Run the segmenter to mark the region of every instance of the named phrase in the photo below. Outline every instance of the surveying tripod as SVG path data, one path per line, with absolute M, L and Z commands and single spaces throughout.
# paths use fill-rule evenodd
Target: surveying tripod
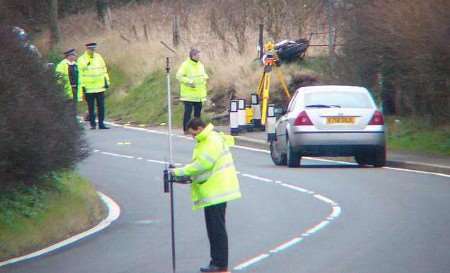
M 274 43 L 268 42 L 265 46 L 266 53 L 265 54 L 262 61 L 263 61 L 264 67 L 263 73 L 259 81 L 257 92 L 259 97 L 262 101 L 261 106 L 261 125 L 265 126 L 267 119 L 267 115 L 268 103 L 270 95 L 270 91 L 271 75 L 273 70 L 274 70 L 278 79 L 281 83 L 284 93 L 289 100 L 291 96 L 281 71 L 276 68 L 281 65 L 280 64 L 277 56 L 274 50 Z

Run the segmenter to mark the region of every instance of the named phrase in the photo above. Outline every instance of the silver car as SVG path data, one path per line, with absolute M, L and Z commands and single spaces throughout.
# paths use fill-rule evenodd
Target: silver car
M 302 156 L 354 156 L 357 163 L 361 165 L 373 165 L 377 167 L 385 166 L 386 159 L 384 118 L 382 114 L 377 108 L 372 97 L 366 88 L 351 86 L 333 86 L 313 86 L 299 88 L 292 98 L 285 114 L 279 118 L 276 124 L 275 139 L 270 142 L 271 158 L 276 165 L 287 165 L 291 167 L 299 167 Z

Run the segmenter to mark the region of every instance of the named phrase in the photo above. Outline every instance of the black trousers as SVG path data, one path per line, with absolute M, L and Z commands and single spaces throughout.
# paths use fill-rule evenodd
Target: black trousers
M 72 86 L 72 93 L 73 97 L 72 102 L 73 102 L 73 106 L 75 113 L 77 112 L 77 108 L 78 96 L 78 92 L 77 92 L 78 90 L 76 86 Z
M 96 103 L 98 115 L 98 121 L 99 127 L 103 127 L 104 125 L 104 92 L 99 92 L 97 93 L 86 93 L 86 95 L 88 106 L 89 118 L 91 127 L 95 127 L 96 125 L 96 120 L 95 105 Z
M 216 204 L 218 205 L 209 206 L 204 208 L 206 225 L 208 237 L 210 244 L 210 253 L 211 259 L 210 263 L 219 267 L 228 267 L 228 239 L 225 220 L 227 203 Z
M 196 102 L 184 101 L 184 109 L 183 128 L 185 132 L 187 129 L 187 125 L 188 123 L 191 119 L 192 110 L 194 109 L 194 117 L 196 118 L 200 118 L 201 114 L 202 106 L 202 102 Z

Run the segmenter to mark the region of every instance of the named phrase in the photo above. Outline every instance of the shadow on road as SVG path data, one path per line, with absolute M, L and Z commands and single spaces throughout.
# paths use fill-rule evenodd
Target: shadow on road
M 299 167 L 297 168 L 307 168 L 314 169 L 312 168 L 325 169 L 354 169 L 373 168 L 369 166 L 350 165 L 331 165 L 327 164 L 322 165 L 316 164 L 318 165 L 313 164 L 309 165 L 302 165 Z

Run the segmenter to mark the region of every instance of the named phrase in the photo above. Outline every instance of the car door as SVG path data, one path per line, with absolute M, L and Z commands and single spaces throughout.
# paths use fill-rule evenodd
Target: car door
M 277 122 L 276 125 L 277 145 L 278 145 L 277 150 L 283 152 L 284 154 L 287 150 L 287 132 L 288 118 L 290 113 L 295 109 L 295 105 L 298 91 L 296 92 L 290 102 L 288 106 L 287 111 Z

